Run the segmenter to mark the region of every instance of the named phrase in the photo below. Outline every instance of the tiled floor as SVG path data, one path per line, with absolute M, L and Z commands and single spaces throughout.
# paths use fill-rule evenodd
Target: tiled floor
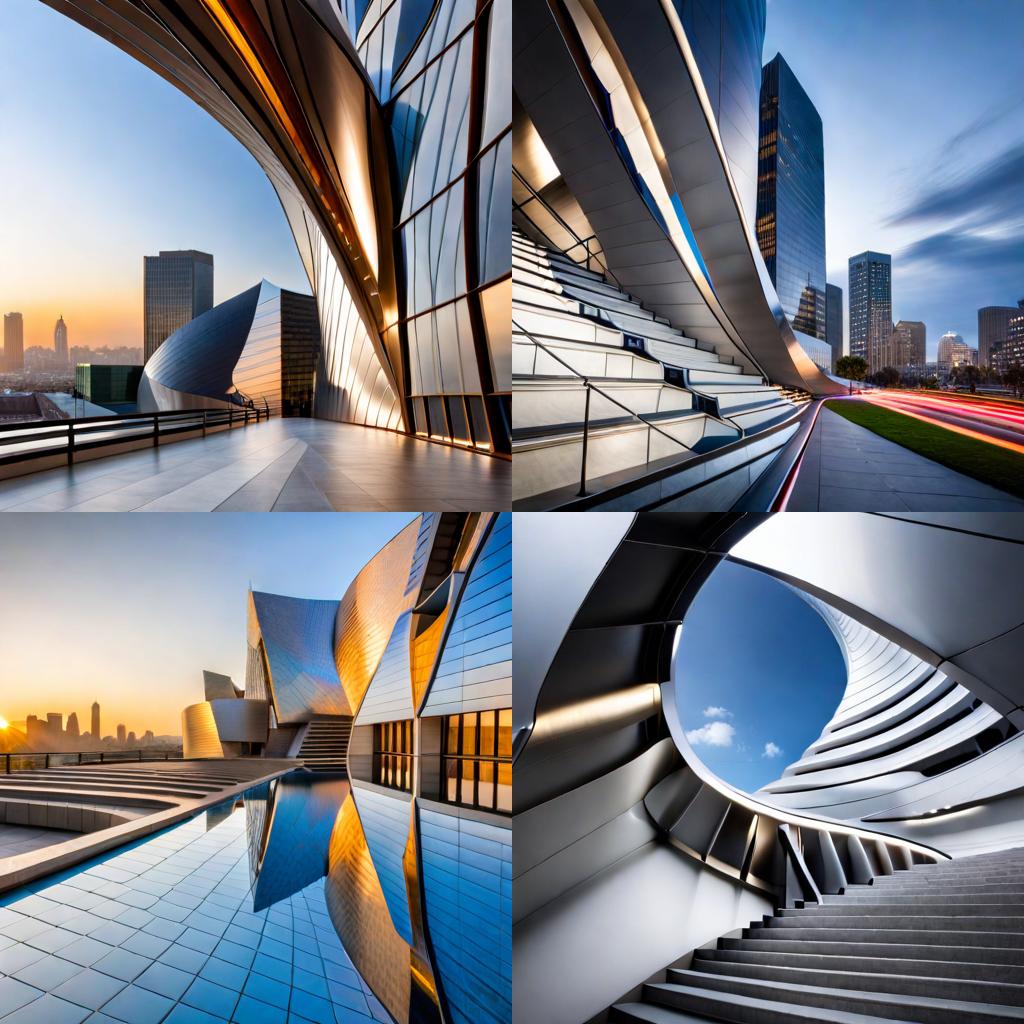
M 1024 512 L 1024 502 L 999 490 L 960 474 L 881 437 L 825 408 L 821 412 L 808 446 L 787 507 L 789 511 L 940 512 Z
M 0 511 L 377 511 L 496 510 L 511 507 L 511 463 L 451 447 L 424 442 L 391 432 L 314 419 L 273 419 L 268 422 L 200 438 L 109 457 L 0 482 Z
M 0 1021 L 5 1024 L 197 1024 L 364 1024 L 389 1018 L 351 964 L 327 913 L 322 879 L 263 911 L 253 912 L 245 812 L 239 809 L 225 817 L 204 815 L 98 861 L 5 895 L 0 902 Z
M 76 837 L 79 833 L 59 830 L 16 825 L 0 824 L 0 859 L 42 848 Z

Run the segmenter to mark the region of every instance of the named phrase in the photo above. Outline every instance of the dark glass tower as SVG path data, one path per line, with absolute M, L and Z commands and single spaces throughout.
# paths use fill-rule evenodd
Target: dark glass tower
M 891 255 L 868 251 L 849 258 L 849 321 L 850 355 L 865 358 L 871 373 L 882 368 L 881 360 L 883 349 L 888 345 L 892 332 Z
M 834 371 L 837 360 L 842 357 L 844 340 L 843 333 L 843 292 L 841 288 L 832 284 L 826 284 L 826 340 L 832 350 L 832 370 Z
M 1006 340 L 1008 335 L 1010 317 L 1019 314 L 1019 307 L 995 306 L 978 308 L 978 340 L 979 362 L 982 366 L 990 365 L 993 348 Z
M 763 68 L 760 99 L 760 126 L 756 226 L 758 242 L 768 270 L 786 314 L 795 329 L 818 340 L 826 340 L 824 173 L 822 122 L 818 112 L 784 59 L 779 54 Z
M 180 251 L 161 251 L 158 256 L 144 257 L 144 360 L 148 361 L 167 337 L 196 317 L 212 308 L 214 269 L 212 255 L 192 250 Z
M 7 370 L 21 370 L 24 365 L 24 331 L 23 318 L 21 312 L 12 312 L 4 315 L 4 335 L 3 368 Z

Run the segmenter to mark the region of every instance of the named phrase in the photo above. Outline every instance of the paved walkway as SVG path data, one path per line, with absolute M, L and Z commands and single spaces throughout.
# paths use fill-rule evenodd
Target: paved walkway
M 61 830 L 17 825 L 0 824 L 0 859 L 32 851 L 77 837 L 79 833 Z
M 451 447 L 429 443 L 392 432 L 323 420 L 281 419 L 149 449 L 101 458 L 72 467 L 49 470 L 0 482 L 0 511 L 402 511 L 497 510 L 511 507 L 511 463 Z
M 823 407 L 810 440 L 787 507 L 788 511 L 957 512 L 1024 511 L 1024 501 L 958 473 L 881 437 Z

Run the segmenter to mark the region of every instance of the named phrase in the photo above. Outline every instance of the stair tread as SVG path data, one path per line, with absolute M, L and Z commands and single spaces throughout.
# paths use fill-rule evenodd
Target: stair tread
M 777 1002 L 743 995 L 736 995 L 729 998 L 727 993 L 716 993 L 720 1002 L 728 1001 L 742 1007 L 767 1014 L 764 1020 L 779 1020 L 782 1012 L 794 1019 L 821 1022 L 820 1008 L 792 1004 L 784 1005 Z M 641 1003 L 622 1003 L 615 1006 L 618 1011 L 632 1014 L 634 1018 L 656 1024 L 686 1024 L 691 1021 L 705 1021 L 719 1019 L 693 1015 L 681 1010 Z M 895 1021 L 891 1018 L 883 1018 L 844 1011 L 833 1011 L 828 1019 L 835 1024 L 884 1024 L 914 1024 L 909 1022 Z M 692 990 L 695 996 L 702 999 L 708 998 L 704 990 Z

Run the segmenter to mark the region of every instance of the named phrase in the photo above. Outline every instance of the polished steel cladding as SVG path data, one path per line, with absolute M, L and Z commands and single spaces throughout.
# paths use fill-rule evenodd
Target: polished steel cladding
M 508 294 L 511 119 L 506 46 L 512 1 L 422 3 L 418 0 L 324 3 L 313 0 L 201 0 L 188 6 L 164 0 L 122 4 L 101 0 L 46 0 L 55 7 L 138 58 L 208 110 L 252 152 L 277 190 L 318 302 L 321 335 L 313 415 L 404 431 L 497 453 L 507 453 L 510 410 Z

